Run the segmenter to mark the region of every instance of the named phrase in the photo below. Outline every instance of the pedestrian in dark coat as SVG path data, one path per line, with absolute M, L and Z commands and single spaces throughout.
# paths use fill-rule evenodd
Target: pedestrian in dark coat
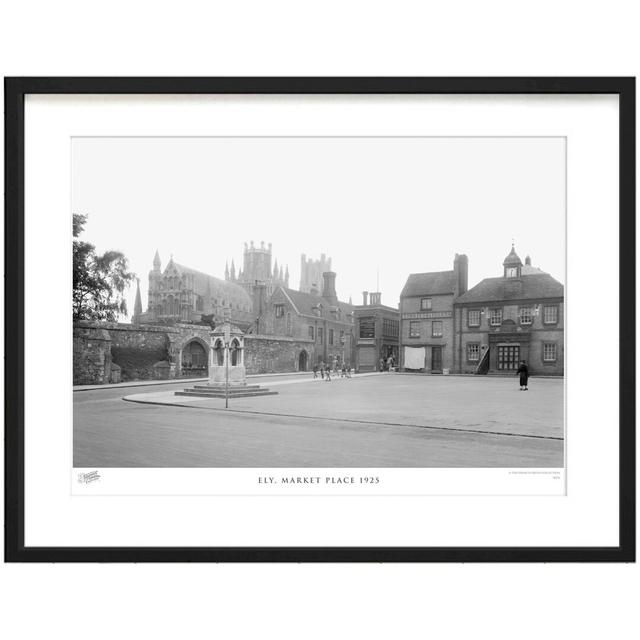
M 313 366 L 313 377 L 314 379 L 318 377 L 318 366 L 316 362 Z
M 520 390 L 528 390 L 528 379 L 529 375 L 528 368 L 525 361 L 523 360 L 518 368 L 517 373 L 519 376 Z

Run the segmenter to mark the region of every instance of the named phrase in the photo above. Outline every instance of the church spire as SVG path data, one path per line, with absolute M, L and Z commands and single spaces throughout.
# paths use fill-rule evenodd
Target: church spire
M 236 271 L 235 266 L 233 258 L 232 260 L 230 273 L 230 277 L 231 281 L 235 281 L 236 279 Z
M 142 306 L 140 288 L 140 282 L 139 278 L 136 278 L 137 286 L 134 307 L 134 312 L 133 316 L 135 321 L 142 313 Z
M 273 272 L 273 280 L 277 282 L 278 278 L 278 265 L 277 258 L 276 258 L 274 263 Z
M 158 250 L 156 250 L 153 262 L 153 266 L 154 270 L 159 272 L 161 269 L 161 262 Z
M 228 281 L 229 279 L 229 272 L 228 259 L 225 264 L 225 270 L 224 274 L 225 276 L 225 280 Z

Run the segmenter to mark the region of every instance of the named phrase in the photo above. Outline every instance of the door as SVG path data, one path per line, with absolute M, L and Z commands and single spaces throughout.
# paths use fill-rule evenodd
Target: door
M 519 345 L 500 345 L 498 347 L 497 370 L 516 370 L 519 362 Z
M 308 355 L 306 351 L 307 350 L 302 350 L 299 355 L 299 357 L 298 370 L 302 372 L 307 370 Z
M 432 346 L 432 362 L 431 371 L 434 373 L 442 373 L 442 346 Z

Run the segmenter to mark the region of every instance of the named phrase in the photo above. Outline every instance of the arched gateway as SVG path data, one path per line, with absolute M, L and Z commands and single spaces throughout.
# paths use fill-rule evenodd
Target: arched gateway
M 186 343 L 182 348 L 181 357 L 181 363 L 182 375 L 192 377 L 206 376 L 208 373 L 208 347 L 200 338 L 194 338 Z
M 309 356 L 306 350 L 302 350 L 299 355 L 298 360 L 298 371 L 307 371 L 308 363 Z

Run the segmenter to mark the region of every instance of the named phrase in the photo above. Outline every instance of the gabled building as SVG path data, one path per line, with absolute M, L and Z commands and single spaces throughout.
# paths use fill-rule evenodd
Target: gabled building
M 455 254 L 453 270 L 410 274 L 401 293 L 400 300 L 400 370 L 440 373 L 453 370 L 454 365 L 454 340 L 455 332 L 453 316 L 454 302 L 456 298 L 467 291 L 468 277 L 468 259 L 466 255 Z
M 513 246 L 503 262 L 503 273 L 501 277 L 486 278 L 454 300 L 454 320 L 456 336 L 455 370 L 462 373 L 515 373 L 521 360 L 525 360 L 531 374 L 564 375 L 564 286 L 549 274 L 533 266 L 528 255 L 523 265 Z
M 254 301 L 254 309 L 261 309 L 252 329 L 256 334 L 286 336 L 306 344 L 298 360 L 297 370 L 306 370 L 316 363 L 324 362 L 331 365 L 335 361 L 353 363 L 353 305 L 339 301 L 335 289 L 336 273 L 326 271 L 323 275 L 323 288 L 321 293 L 309 293 L 278 286 L 269 299 L 264 289 L 261 301 Z

